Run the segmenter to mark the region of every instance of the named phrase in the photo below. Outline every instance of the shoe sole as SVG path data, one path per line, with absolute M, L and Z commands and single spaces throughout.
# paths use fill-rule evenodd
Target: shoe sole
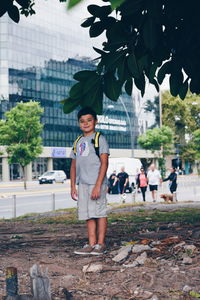
M 101 253 L 96 252 L 92 252 L 89 254 L 93 255 L 97 255 L 96 256 L 105 254 L 107 252 L 105 251 Z
M 74 254 L 83 255 L 91 255 L 90 251 L 89 253 L 87 252 L 88 253 L 84 252 L 86 253 L 82 252 L 74 251 Z

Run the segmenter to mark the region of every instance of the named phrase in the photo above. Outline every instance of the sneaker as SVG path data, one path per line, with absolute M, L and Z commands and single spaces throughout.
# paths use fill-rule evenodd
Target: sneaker
M 87 255 L 91 254 L 91 253 L 94 248 L 94 247 L 91 246 L 87 244 L 83 246 L 83 248 L 78 249 L 73 252 L 76 254 L 83 255 Z
M 105 253 L 106 253 L 106 249 L 105 245 L 96 244 L 90 254 L 95 255 L 101 255 Z

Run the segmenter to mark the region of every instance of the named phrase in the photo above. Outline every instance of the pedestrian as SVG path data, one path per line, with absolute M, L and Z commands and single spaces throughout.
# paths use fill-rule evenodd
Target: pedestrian
M 114 190 L 116 189 L 115 183 L 117 179 L 116 170 L 114 170 L 112 174 L 110 176 L 108 180 L 108 193 L 111 194 L 109 193 L 115 194 L 118 192 Z
M 124 194 L 125 192 L 126 186 L 128 185 L 129 181 L 129 177 L 128 173 L 125 172 L 125 168 L 123 167 L 122 166 L 121 171 L 122 172 L 118 173 L 117 178 L 117 180 L 119 188 L 119 192 L 120 194 Z
M 88 243 L 82 248 L 75 250 L 74 253 L 82 255 L 100 255 L 104 253 L 106 249 L 105 242 L 105 237 L 107 229 L 107 204 L 106 200 L 107 182 L 106 174 L 108 166 L 108 162 L 109 148 L 106 140 L 104 136 L 98 132 L 95 131 L 95 127 L 97 123 L 97 116 L 94 110 L 89 107 L 84 107 L 79 111 L 77 116 L 80 128 L 82 130 L 83 134 L 77 138 L 73 145 L 73 149 L 70 156 L 72 160 L 70 172 L 71 186 L 71 198 L 78 201 L 78 216 L 79 220 L 86 220 L 88 239 Z M 76 184 L 78 184 L 78 189 L 77 191 Z
M 162 182 L 160 172 L 156 169 L 154 164 L 151 164 L 150 168 L 147 174 L 147 176 L 150 192 L 151 190 L 153 202 L 156 202 L 158 186 Z
M 163 182 L 170 180 L 169 187 L 171 194 L 175 193 L 177 189 L 177 177 L 176 168 L 172 167 L 171 170 L 171 172 L 167 178 L 163 179 Z
M 141 167 L 140 172 L 137 176 L 136 183 L 138 187 L 139 188 L 140 188 L 142 195 L 143 200 L 145 203 L 146 199 L 145 196 L 147 189 L 148 183 L 147 174 L 144 169 L 145 168 Z

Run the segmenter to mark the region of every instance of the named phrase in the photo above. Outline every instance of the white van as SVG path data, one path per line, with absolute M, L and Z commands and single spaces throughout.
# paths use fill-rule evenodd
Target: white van
M 136 183 L 136 176 L 139 172 L 142 165 L 141 161 L 139 159 L 122 157 L 120 158 L 109 158 L 109 164 L 107 174 L 108 179 L 109 177 L 113 172 L 115 170 L 117 174 L 120 172 L 121 172 L 121 168 L 124 167 L 126 173 L 128 173 L 129 177 L 129 184 L 131 187 L 134 183 L 134 187 Z
M 52 184 L 54 182 L 59 183 L 57 182 L 64 183 L 64 180 L 68 179 L 67 178 L 65 172 L 61 170 L 57 171 L 59 170 L 51 170 L 53 171 L 48 171 L 43 174 L 43 175 L 39 177 L 39 184 L 50 183 Z

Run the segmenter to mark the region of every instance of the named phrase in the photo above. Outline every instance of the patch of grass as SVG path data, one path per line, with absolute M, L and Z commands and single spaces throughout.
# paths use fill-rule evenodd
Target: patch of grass
M 109 219 L 109 223 L 118 222 L 132 223 L 137 224 L 145 222 L 155 223 L 157 222 L 161 223 L 165 223 L 178 222 L 182 224 L 191 224 L 195 223 L 200 222 L 200 209 L 194 208 L 183 208 L 173 211 L 166 212 L 160 211 L 139 211 L 120 213 L 115 212 L 110 214 Z

